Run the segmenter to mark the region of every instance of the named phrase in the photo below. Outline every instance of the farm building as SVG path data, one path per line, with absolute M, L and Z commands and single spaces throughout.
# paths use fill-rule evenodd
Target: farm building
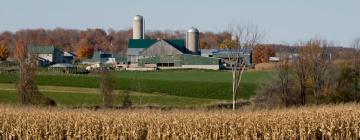
M 217 58 L 203 57 L 197 55 L 185 54 L 177 54 L 173 55 L 159 55 L 146 58 L 139 59 L 139 63 L 138 61 L 139 66 L 144 67 L 150 67 L 169 68 L 169 67 L 176 68 L 185 68 L 202 69 L 206 69 L 219 70 L 220 66 L 221 60 Z
M 137 63 L 138 59 L 145 58 L 149 56 L 164 55 L 186 54 L 186 50 L 184 40 L 178 39 L 180 40 L 166 40 L 146 39 L 130 39 L 128 45 L 127 53 L 128 57 L 128 60 L 133 63 Z
M 118 54 L 107 53 L 105 52 L 99 51 L 95 51 L 91 59 L 86 59 L 81 62 L 84 64 L 121 64 L 126 63 L 127 60 L 126 55 Z
M 73 63 L 74 60 L 76 56 L 74 53 L 68 52 L 64 52 L 63 59 L 63 63 L 68 63 L 69 64 Z
M 194 28 L 189 29 L 186 35 L 186 39 L 173 39 L 169 40 L 165 39 L 144 39 L 144 20 L 142 16 L 138 15 L 134 17 L 133 26 L 133 39 L 129 39 L 127 53 L 127 61 L 130 67 L 154 67 L 163 68 L 167 67 L 178 68 L 186 68 L 209 69 L 220 69 L 220 59 L 200 56 L 200 52 L 198 49 L 198 45 L 199 33 L 198 29 Z
M 52 64 L 59 63 L 63 63 L 64 59 L 63 60 L 64 54 L 61 50 L 58 49 L 54 46 L 29 46 L 29 50 L 28 50 L 30 54 L 36 55 L 38 58 L 38 62 L 40 66 L 48 66 Z
M 242 58 L 242 59 L 246 65 L 251 65 L 252 63 L 251 56 L 252 58 L 252 50 L 250 49 L 242 49 L 238 52 L 234 50 L 222 49 L 202 49 L 201 52 L 201 56 L 209 57 L 218 58 L 225 61 L 225 62 L 230 61 L 234 59 L 239 57 Z
M 75 73 L 77 71 L 77 67 L 75 65 L 67 63 L 57 63 L 59 64 L 55 64 L 48 67 L 49 71 L 53 72 L 57 72 L 70 73 Z

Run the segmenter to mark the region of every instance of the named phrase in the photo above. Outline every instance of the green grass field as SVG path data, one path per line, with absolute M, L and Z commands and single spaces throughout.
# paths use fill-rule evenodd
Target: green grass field
M 98 89 L 92 88 L 82 88 L 70 87 L 48 86 L 39 86 L 41 93 L 50 98 L 56 101 L 57 104 L 61 106 L 77 107 L 86 106 L 96 106 L 101 104 L 100 95 Z M 199 107 L 218 102 L 222 100 L 208 99 L 204 99 L 187 97 L 183 97 L 160 94 L 151 94 L 135 92 L 130 92 L 130 98 L 132 102 L 136 106 L 140 106 L 153 105 L 158 106 L 181 107 Z M 17 102 L 17 96 L 14 84 L 0 84 L 0 103 L 6 103 L 13 104 Z M 115 90 L 114 93 L 114 105 L 121 106 L 123 101 L 124 95 L 124 91 Z
M 145 93 L 153 96 L 137 96 L 135 93 L 131 98 L 135 101 L 139 102 L 136 104 L 150 104 L 171 105 L 180 106 L 188 104 L 195 105 L 210 103 L 210 101 L 229 100 L 231 99 L 231 73 L 222 71 L 204 71 L 189 70 L 185 71 L 167 71 L 145 72 L 116 72 L 112 73 L 116 81 L 116 90 L 129 91 Z M 98 88 L 99 82 L 99 76 L 94 74 L 86 75 L 73 75 L 51 74 L 39 74 L 37 77 L 37 84 L 43 86 L 49 86 L 55 89 L 51 90 L 42 89 L 45 95 L 55 99 L 59 104 L 73 105 L 90 104 L 92 105 L 100 103 L 98 92 L 88 91 Z M 238 96 L 238 98 L 246 99 L 255 94 L 256 87 L 262 82 L 271 77 L 272 72 L 268 71 L 253 71 L 249 72 L 245 72 L 243 78 Z M 16 100 L 16 95 L 14 90 L 1 90 L 5 87 L 0 87 L 1 98 L 0 102 L 5 102 L 8 100 Z M 12 84 L 16 83 L 17 77 L 14 75 L 0 75 L 0 83 Z M 71 91 L 65 92 L 57 92 L 64 90 L 59 90 L 57 86 L 71 88 Z M 121 103 L 121 97 L 117 98 L 117 103 Z M 4 96 L 10 96 L 5 100 Z M 122 96 L 120 92 L 118 96 Z M 11 94 L 15 97 L 10 97 Z

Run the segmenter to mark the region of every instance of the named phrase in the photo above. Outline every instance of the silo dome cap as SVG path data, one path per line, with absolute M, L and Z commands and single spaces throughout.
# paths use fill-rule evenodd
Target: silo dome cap
M 137 15 L 132 19 L 137 20 L 142 20 L 143 18 L 143 16 L 139 15 Z
M 197 28 L 193 27 L 192 27 L 187 31 L 190 32 L 199 32 L 199 30 Z

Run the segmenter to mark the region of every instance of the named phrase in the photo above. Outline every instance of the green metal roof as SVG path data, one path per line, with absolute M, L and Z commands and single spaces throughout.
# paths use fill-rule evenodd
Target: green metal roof
M 159 41 L 155 39 L 129 39 L 128 46 L 128 48 L 149 48 L 149 47 Z M 185 43 L 184 39 L 172 39 L 170 40 L 163 40 L 165 41 L 171 45 L 175 47 L 181 51 L 185 50 Z
M 171 40 L 164 40 L 179 50 L 183 52 L 185 52 L 185 47 L 186 49 L 185 44 L 185 43 L 184 39 L 175 39 Z
M 156 43 L 158 41 L 155 39 L 129 39 L 128 46 L 128 48 L 147 48 Z
M 29 53 L 34 54 L 53 54 L 56 48 L 53 46 L 39 46 L 41 45 L 34 46 L 32 45 L 28 47 L 28 49 Z

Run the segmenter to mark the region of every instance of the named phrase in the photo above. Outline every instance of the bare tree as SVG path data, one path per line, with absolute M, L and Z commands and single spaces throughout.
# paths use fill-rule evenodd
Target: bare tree
M 288 48 L 285 48 L 285 50 L 281 50 L 280 53 L 280 62 L 276 65 L 277 75 L 278 78 L 280 83 L 279 82 L 279 87 L 281 91 L 281 99 L 282 101 L 285 106 L 289 106 L 290 104 L 290 98 L 289 100 L 290 94 L 290 82 L 289 84 L 290 78 L 290 70 L 289 57 Z
M 353 69 L 355 76 L 353 77 L 354 79 L 354 93 L 357 95 L 359 92 L 360 73 L 360 38 L 356 39 L 353 43 L 353 46 L 352 46 L 354 50 L 353 53 L 353 57 L 352 61 Z
M 250 49 L 257 45 L 261 38 L 262 37 L 258 30 L 259 29 L 255 26 L 249 24 L 245 26 L 237 25 L 233 25 L 229 26 L 228 32 L 232 35 L 232 39 L 235 43 L 232 43 L 226 47 L 230 53 L 229 52 L 228 59 L 233 61 L 230 63 L 231 67 L 232 75 L 232 109 L 235 110 L 236 99 L 236 95 L 239 90 L 240 83 L 246 66 L 243 53 L 246 49 Z
M 114 107 L 113 106 L 113 93 L 115 82 L 113 78 L 112 79 L 108 71 L 104 70 L 103 69 L 100 73 L 100 91 L 103 104 L 103 107 L 108 108 Z
M 305 63 L 307 67 L 308 77 L 311 82 L 311 88 L 314 96 L 315 96 L 317 104 L 322 95 L 323 95 L 330 78 L 329 77 L 330 67 L 332 63 L 331 53 L 328 49 L 328 45 L 329 46 L 327 41 L 314 39 L 307 42 L 305 45 L 303 56 L 306 61 Z
M 56 105 L 56 103 L 52 100 L 46 97 L 40 93 L 37 86 L 35 81 L 36 77 L 37 61 L 37 57 L 38 56 L 32 55 L 28 52 L 28 48 L 25 44 L 24 42 L 20 41 L 16 43 L 16 50 L 15 54 L 19 68 L 19 79 L 17 85 L 18 92 L 19 98 L 19 102 L 20 104 L 29 105 Z
M 306 61 L 304 57 L 305 53 L 304 49 L 306 48 L 304 47 L 302 47 L 298 49 L 298 55 L 294 60 L 293 64 L 295 73 L 297 77 L 298 82 L 300 89 L 301 105 L 305 105 L 306 103 L 306 88 L 307 71 L 308 71 L 307 68 Z

